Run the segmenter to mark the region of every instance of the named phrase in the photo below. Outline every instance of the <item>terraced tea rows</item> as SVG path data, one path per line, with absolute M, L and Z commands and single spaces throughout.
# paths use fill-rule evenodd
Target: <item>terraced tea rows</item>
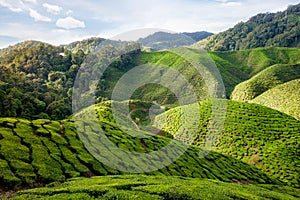
M 291 81 L 277 86 L 265 92 L 251 101 L 251 102 L 266 106 L 280 111 L 284 113 L 288 114 L 299 120 L 300 120 L 300 79 L 296 79 L 296 80 Z
M 73 122 L 66 120 L 62 121 L 38 120 L 30 121 L 21 119 L 9 118 L 1 118 L 0 123 L 0 176 L 2 189 L 9 189 L 24 186 L 32 187 L 55 181 L 63 181 L 69 177 L 116 174 L 122 173 L 101 164 L 85 149 L 82 143 L 78 138 Z M 230 182 L 235 181 L 241 181 L 257 183 L 280 183 L 276 180 L 269 177 L 259 170 L 247 164 L 228 156 L 212 152 L 204 159 L 200 159 L 198 156 L 199 149 L 190 146 L 189 149 L 174 163 L 162 169 L 151 173 L 152 174 L 174 175 L 190 177 L 198 177 L 214 179 Z M 129 151 L 142 153 L 149 152 L 162 147 L 170 142 L 170 139 L 158 136 L 145 139 L 136 138 L 126 134 L 116 127 L 111 120 L 111 113 L 110 108 L 100 104 L 97 108 L 100 120 L 100 125 L 106 132 L 106 136 L 119 147 Z M 86 135 L 93 134 L 91 129 L 87 129 Z M 165 159 L 162 154 L 160 159 Z
M 292 117 L 266 107 L 255 104 L 243 103 L 231 101 L 227 101 L 227 117 L 223 128 L 223 132 L 220 136 L 215 148 L 216 151 L 243 161 L 260 168 L 268 174 L 278 178 L 290 185 L 300 187 L 300 170 L 299 166 L 300 162 L 299 156 L 300 150 L 300 123 Z M 200 102 L 200 106 L 196 105 L 191 105 L 196 109 L 200 109 L 200 119 L 199 126 L 193 124 L 189 125 L 197 132 L 193 145 L 201 146 L 207 133 L 208 128 L 213 121 L 211 119 L 211 101 Z M 181 114 L 180 108 L 170 110 L 156 118 L 156 126 L 161 128 L 165 131 L 173 135 L 178 131 Z
M 258 199 L 295 200 L 300 198 L 300 190 L 291 187 L 271 185 L 253 185 L 230 183 L 226 183 L 214 180 L 180 177 L 151 176 L 137 175 L 123 175 L 121 176 L 112 176 L 85 178 L 78 178 L 72 179 L 62 184 L 58 183 L 54 183 L 44 188 L 21 191 L 12 199 L 18 200 L 21 199 L 45 199 L 49 200 L 66 199 L 126 199 L 130 200 L 135 199 L 153 200 L 184 199 L 213 199 L 217 200 L 222 199 L 226 200 L 233 199 Z
M 300 64 L 295 64 L 297 65 L 276 65 L 269 67 L 250 79 L 236 86 L 231 96 L 232 100 L 243 101 L 247 101 L 252 100 L 263 93 L 281 84 L 300 78 Z M 298 90 L 294 90 L 290 92 L 297 93 Z
M 263 71 L 271 66 L 276 65 L 294 65 L 300 63 L 299 54 L 300 56 L 300 50 L 296 48 L 287 48 L 269 47 L 267 48 L 259 48 L 247 50 L 235 51 L 223 51 L 209 52 L 210 55 L 216 63 L 221 73 L 224 83 L 228 97 L 230 96 L 234 88 L 240 83 L 249 79 Z M 238 98 L 238 93 L 235 97 Z M 247 90 L 249 88 L 243 88 Z M 276 71 L 279 72 L 279 70 Z

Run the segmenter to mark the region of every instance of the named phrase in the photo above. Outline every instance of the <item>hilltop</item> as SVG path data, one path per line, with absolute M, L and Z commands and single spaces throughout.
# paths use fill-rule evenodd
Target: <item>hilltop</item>
M 299 120 L 300 120 L 300 108 L 299 104 L 300 98 L 300 79 L 296 79 L 277 86 L 269 90 L 268 90 L 255 98 L 255 99 L 251 100 L 251 102 L 263 105 L 278 110 L 282 112 L 290 115 Z
M 220 33 L 209 37 L 197 43 L 196 45 L 201 47 L 207 49 L 215 51 L 238 50 L 248 49 L 260 47 L 269 47 L 273 46 L 280 47 L 300 47 L 300 4 L 298 4 L 293 6 L 289 6 L 288 9 L 282 12 L 273 13 L 269 13 L 259 14 L 250 18 L 247 22 L 241 22 L 226 31 Z
M 149 48 L 153 51 L 170 49 L 179 47 L 184 46 L 189 46 L 210 36 L 214 34 L 205 31 L 201 32 L 187 33 L 189 32 L 179 33 L 171 33 L 159 31 L 144 38 L 140 38 L 137 42 L 141 43 L 144 46 Z
M 237 85 L 231 95 L 231 99 L 239 101 L 248 101 L 252 100 L 263 93 L 279 85 L 290 81 L 296 79 L 300 79 L 300 64 L 291 65 L 285 64 L 277 64 L 267 68 L 248 80 Z M 297 90 L 294 90 L 293 93 L 297 93 Z

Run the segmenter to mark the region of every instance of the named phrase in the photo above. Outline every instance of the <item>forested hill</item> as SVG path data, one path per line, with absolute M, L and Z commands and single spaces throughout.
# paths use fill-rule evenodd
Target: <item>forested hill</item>
M 0 110 L 1 116 L 10 116 L 28 118 L 63 118 L 71 113 L 70 97 L 71 95 L 71 88 L 80 65 L 83 60 L 85 55 L 81 50 L 73 54 L 61 46 L 59 47 L 44 43 L 35 41 L 26 41 L 2 50 L 0 52 Z
M 0 116 L 19 117 L 30 119 L 44 118 L 47 119 L 63 119 L 71 114 L 71 103 L 72 89 L 76 75 L 82 63 L 87 55 L 84 51 L 89 52 L 99 44 L 104 39 L 96 38 L 74 43 L 67 46 L 56 46 L 41 42 L 35 41 L 26 41 L 4 49 L 0 50 Z M 120 47 L 120 51 L 134 43 L 128 42 L 120 42 L 123 46 Z M 110 51 L 116 52 L 119 50 L 114 48 L 109 48 Z
M 75 53 L 81 50 L 86 54 L 90 52 L 91 52 L 104 41 L 106 40 L 102 38 L 92 37 L 94 38 L 89 38 L 81 41 L 77 41 L 66 45 L 64 45 L 64 47 L 74 53 Z
M 215 50 L 219 51 L 230 50 L 239 50 L 255 48 L 260 47 L 268 47 L 272 46 L 281 47 L 300 47 L 300 4 L 292 6 L 289 6 L 288 9 L 282 12 L 273 13 L 269 13 L 259 14 L 251 18 L 246 22 L 241 22 L 232 28 L 228 30 L 218 34 L 214 35 L 203 40 L 196 44 L 208 50 Z

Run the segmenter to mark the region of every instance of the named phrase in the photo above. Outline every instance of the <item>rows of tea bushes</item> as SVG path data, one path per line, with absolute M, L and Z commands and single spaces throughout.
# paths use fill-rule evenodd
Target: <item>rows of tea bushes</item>
M 83 176 L 89 177 L 95 175 L 108 175 L 121 174 L 123 173 L 104 165 L 95 159 L 86 149 L 78 135 L 73 121 L 69 120 L 57 121 L 52 121 L 43 119 L 30 121 L 28 120 L 12 118 L 0 118 L 0 171 L 1 189 L 5 190 L 25 186 L 34 187 L 55 181 L 64 181 L 68 178 Z M 177 161 L 166 167 L 150 173 L 150 174 L 173 175 L 215 179 L 228 182 L 241 181 L 253 183 L 281 183 L 275 179 L 270 177 L 257 168 L 236 159 L 231 156 L 223 155 L 219 153 L 212 152 L 202 160 L 199 156 L 199 149 L 191 146 L 187 150 Z M 110 108 L 105 105 L 98 105 L 97 110 L 101 128 L 106 131 L 106 137 L 118 148 L 132 152 L 145 153 L 157 150 L 169 144 L 172 139 L 154 135 L 148 138 L 137 138 L 124 132 L 116 126 L 115 122 L 111 120 L 112 116 Z M 93 139 L 97 140 L 92 129 L 93 127 L 87 124 L 85 134 L 89 139 L 90 145 L 98 144 Z M 165 154 L 161 154 L 159 159 L 163 160 L 169 157 Z M 143 166 L 152 165 L 145 160 Z M 96 145 L 93 149 L 97 149 Z
M 281 180 L 290 185 L 300 187 L 300 160 L 299 156 L 300 150 L 300 123 L 292 117 L 275 110 L 256 104 L 245 103 L 223 100 L 216 100 L 217 102 L 226 101 L 227 105 L 226 119 L 224 125 L 221 129 L 221 133 L 216 144 L 214 150 L 223 154 L 231 156 L 261 169 L 268 174 Z M 216 119 L 211 119 L 211 101 L 205 101 L 198 104 L 191 105 L 195 110 L 200 109 L 200 119 L 199 124 L 189 124 L 196 132 L 193 144 L 201 146 L 211 124 L 216 123 Z M 160 127 L 165 131 L 174 135 L 180 128 L 181 108 L 176 108 L 170 110 L 163 114 L 156 117 L 156 126 Z
M 283 64 L 277 64 L 266 69 L 261 72 L 247 81 L 243 82 L 236 86 L 231 96 L 232 100 L 243 101 L 248 101 L 253 99 L 265 92 L 281 84 L 300 78 L 300 65 L 298 64 L 293 65 Z M 298 93 L 298 90 L 294 90 L 290 93 Z
M 300 198 L 300 191 L 297 189 L 285 186 L 269 185 L 253 185 L 221 182 L 216 180 L 180 177 L 134 175 L 124 175 L 120 176 L 112 176 L 85 178 L 74 178 L 62 184 L 58 183 L 49 184 L 47 187 L 21 191 L 16 194 L 13 199 L 19 200 L 24 199 L 86 199 L 90 200 L 95 199 L 126 199 L 130 200 L 135 199 L 151 200 L 184 199 L 216 199 L 214 200 L 224 199 L 228 200 L 233 199 L 277 199 L 275 200 L 286 199 L 295 200 Z
M 277 86 L 265 92 L 254 99 L 251 102 L 266 106 L 280 111 L 284 113 L 288 114 L 299 120 L 300 120 L 300 103 L 299 105 L 300 99 L 300 79 L 296 79 Z

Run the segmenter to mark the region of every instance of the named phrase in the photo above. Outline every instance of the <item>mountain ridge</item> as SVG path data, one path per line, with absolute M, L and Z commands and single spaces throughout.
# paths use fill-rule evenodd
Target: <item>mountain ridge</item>
M 248 49 L 252 48 L 272 46 L 281 47 L 300 47 L 300 4 L 290 6 L 283 12 L 259 14 L 250 18 L 247 22 L 241 22 L 233 27 L 225 31 L 215 35 L 209 37 L 195 44 L 197 46 L 206 49 L 215 51 L 238 50 Z

